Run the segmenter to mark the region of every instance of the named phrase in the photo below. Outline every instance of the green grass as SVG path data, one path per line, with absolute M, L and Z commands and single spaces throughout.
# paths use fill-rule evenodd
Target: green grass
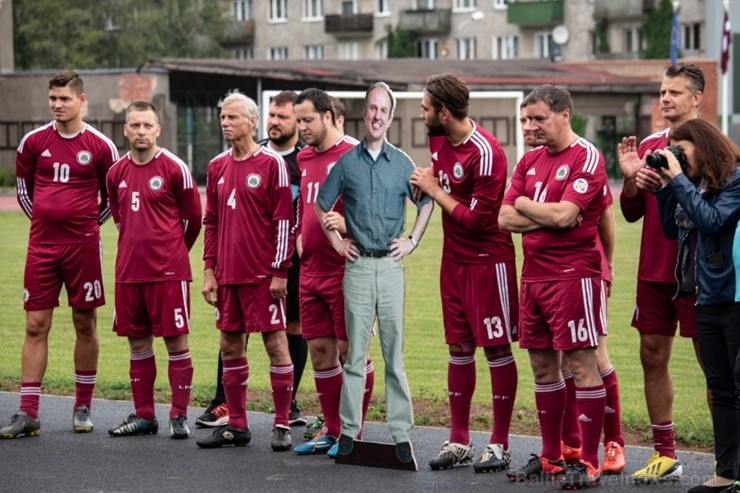
M 446 391 L 447 352 L 442 331 L 438 276 L 441 251 L 441 222 L 438 208 L 418 250 L 405 261 L 407 282 L 405 360 L 407 373 L 415 403 L 416 421 L 418 425 L 444 425 L 448 423 Z M 609 352 L 619 376 L 624 425 L 633 443 L 649 437 L 649 425 L 644 400 L 637 332 L 630 325 L 634 299 L 640 225 L 627 225 L 616 210 L 618 239 L 615 257 L 615 280 L 609 307 Z M 22 306 L 22 279 L 29 223 L 22 213 L 0 213 L 1 244 L 0 257 L 5 265 L 0 271 L 0 352 L 0 390 L 17 390 L 20 377 L 20 358 L 25 318 Z M 674 418 L 678 440 L 685 446 L 705 447 L 712 443 L 711 422 L 705 402 L 705 383 L 694 357 L 690 341 L 676 337 L 671 365 L 675 389 Z M 108 305 L 99 310 L 100 363 L 96 396 L 117 399 L 130 399 L 127 340 L 113 335 L 111 328 L 116 231 L 109 221 L 103 228 L 105 275 Z M 204 403 L 212 397 L 218 341 L 212 310 L 198 293 L 202 284 L 202 235 L 191 256 L 195 278 L 192 287 L 192 311 L 190 345 L 194 363 L 193 403 Z M 50 338 L 50 357 L 44 385 L 44 392 L 70 394 L 74 386 L 72 358 L 73 337 L 70 312 L 63 295 Z M 514 349 L 520 374 L 513 430 L 518 433 L 538 434 L 533 401 L 533 383 L 526 352 Z M 248 351 L 250 363 L 250 409 L 270 411 L 268 363 L 260 338 L 253 338 Z M 482 351 L 477 351 L 478 370 L 473 427 L 490 430 L 490 382 Z M 377 376 L 370 419 L 383 419 L 383 365 L 377 337 L 371 345 Z M 157 385 L 158 399 L 167 400 L 166 351 L 160 339 L 154 344 L 160 371 Z M 301 386 L 300 401 L 310 411 L 317 411 L 312 374 L 309 363 Z M 515 236 L 520 261 L 519 234 Z M 11 414 L 15 409 L 4 409 L 0 413 Z

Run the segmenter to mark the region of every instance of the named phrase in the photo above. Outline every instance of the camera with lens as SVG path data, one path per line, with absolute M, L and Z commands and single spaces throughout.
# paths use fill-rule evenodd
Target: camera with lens
M 658 152 L 653 152 L 646 157 L 646 165 L 654 169 L 668 169 L 668 163 L 667 158 Z M 664 149 L 671 152 L 676 158 L 682 169 L 685 170 L 687 166 L 687 159 L 685 154 L 681 148 L 672 145 L 667 147 Z

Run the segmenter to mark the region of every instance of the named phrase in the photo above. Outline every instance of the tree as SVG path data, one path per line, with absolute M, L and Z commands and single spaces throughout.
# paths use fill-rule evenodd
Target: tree
M 151 57 L 223 57 L 227 52 L 219 45 L 226 23 L 225 14 L 217 0 L 98 0 L 94 2 L 87 0 L 14 0 L 14 34 L 16 66 L 20 69 L 125 67 L 138 66 Z
M 673 9 L 671 0 L 661 0 L 659 4 L 649 13 L 647 21 L 643 26 L 643 30 L 646 42 L 646 46 L 642 53 L 642 58 L 649 59 L 666 59 L 670 57 L 671 36 Z
M 411 38 L 410 32 L 397 27 L 394 31 L 388 24 L 387 29 L 388 34 L 387 36 L 388 58 L 401 58 L 416 57 L 417 55 L 416 47 Z

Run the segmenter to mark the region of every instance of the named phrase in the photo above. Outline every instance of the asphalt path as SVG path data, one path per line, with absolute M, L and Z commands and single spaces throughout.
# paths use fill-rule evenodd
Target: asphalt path
M 442 428 L 416 427 L 411 434 L 419 469 L 415 472 L 336 464 L 325 456 L 298 456 L 293 452 L 274 453 L 270 447 L 272 414 L 249 412 L 252 442 L 246 447 L 203 450 L 196 446 L 195 440 L 210 434 L 211 428 L 194 428 L 194 419 L 202 412 L 201 408 L 190 408 L 191 437 L 186 440 L 170 439 L 167 424 L 168 406 L 158 405 L 156 411 L 161 423 L 158 435 L 111 438 L 106 429 L 116 426 L 134 410 L 131 402 L 95 400 L 91 409 L 96 431 L 89 434 L 74 434 L 71 429 L 72 398 L 43 395 L 40 402 L 41 435 L 0 441 L 0 493 L 21 492 L 258 492 L 262 493 L 319 492 L 448 492 L 453 493 L 494 492 L 546 492 L 559 490 L 559 485 L 549 482 L 510 483 L 502 473 L 476 474 L 470 465 L 443 471 L 431 471 L 426 463 L 436 455 L 448 432 Z M 684 478 L 681 482 L 662 485 L 634 485 L 629 475 L 644 464 L 652 450 L 640 447 L 627 447 L 627 471 L 621 475 L 605 476 L 600 487 L 592 490 L 656 492 L 671 491 L 682 492 L 706 479 L 712 467 L 713 457 L 707 454 L 680 451 L 679 457 L 683 465 Z M 513 436 L 511 440 L 512 465 L 524 465 L 530 454 L 540 451 L 540 439 L 535 437 Z M 18 407 L 19 393 L 0 392 L 0 419 L 4 422 Z M 385 423 L 367 423 L 365 434 L 367 441 L 391 442 Z M 489 433 L 474 432 L 472 438 L 477 459 L 488 440 Z M 293 427 L 293 444 L 302 443 L 304 427 Z

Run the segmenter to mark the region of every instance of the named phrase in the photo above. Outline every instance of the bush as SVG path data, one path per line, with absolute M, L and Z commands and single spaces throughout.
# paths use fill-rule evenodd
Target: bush
M 16 187 L 16 181 L 15 170 L 10 168 L 0 167 L 0 187 Z

